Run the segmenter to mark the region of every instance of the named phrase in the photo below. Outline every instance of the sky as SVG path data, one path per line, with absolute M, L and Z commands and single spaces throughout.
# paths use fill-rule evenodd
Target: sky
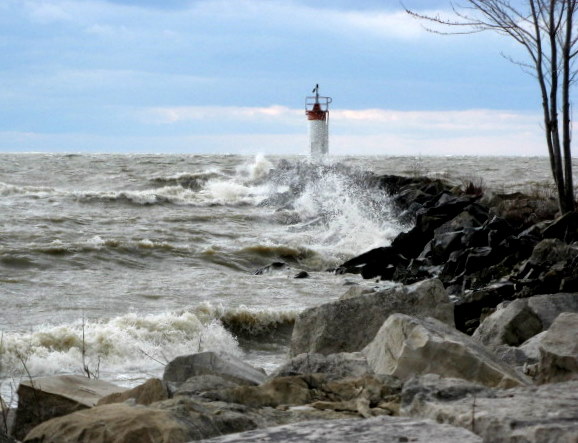
M 308 150 L 308 129 L 303 102 L 318 82 L 321 96 L 331 96 L 329 151 L 338 155 L 548 155 L 541 123 L 541 103 L 536 81 L 503 55 L 524 61 L 525 53 L 509 39 L 492 33 L 446 36 L 428 33 L 421 22 L 406 14 L 399 0 L 0 0 L 0 152 L 115 152 L 227 154 L 306 154 Z M 404 6 L 426 14 L 449 14 L 449 0 L 404 0 Z

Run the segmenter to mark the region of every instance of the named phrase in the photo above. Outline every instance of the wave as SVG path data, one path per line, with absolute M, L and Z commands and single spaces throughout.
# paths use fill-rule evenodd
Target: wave
M 270 259 L 281 259 L 293 262 L 299 262 L 315 255 L 316 255 L 315 251 L 304 247 L 295 247 L 297 248 L 281 245 L 255 245 L 242 248 L 238 253 L 241 255 L 247 255 Z
M 230 309 L 205 303 L 194 308 L 173 312 L 143 315 L 138 313 L 130 313 L 109 319 L 91 320 L 79 320 L 72 324 L 37 326 L 33 331 L 3 333 L 0 343 L 0 377 L 5 378 L 26 376 L 28 372 L 33 377 L 65 373 L 81 373 L 85 365 L 92 371 L 100 370 L 109 373 L 138 371 L 144 374 L 148 371 L 159 372 L 164 364 L 178 356 L 205 351 L 223 351 L 241 357 L 243 353 L 236 335 L 248 337 L 262 337 L 293 325 L 297 312 L 288 312 L 269 310 L 258 310 L 242 306 Z
M 161 187 L 171 186 L 179 186 L 183 188 L 195 191 L 198 191 L 203 188 L 206 183 L 210 180 L 222 179 L 224 175 L 217 171 L 205 171 L 207 172 L 191 173 L 182 173 L 167 177 L 156 177 L 150 180 L 151 184 Z
M 103 239 L 101 236 L 97 235 L 87 240 L 74 242 L 65 242 L 58 240 L 43 244 L 39 243 L 28 244 L 25 249 L 15 249 L 7 247 L 0 247 L 0 262 L 5 266 L 13 268 L 38 268 L 43 269 L 57 266 L 59 262 L 54 260 L 60 257 L 65 260 L 65 264 L 82 266 L 95 263 L 91 260 L 98 259 L 114 260 L 116 263 L 131 267 L 141 267 L 137 261 L 141 259 L 145 260 L 152 256 L 189 256 L 194 252 L 194 248 L 185 244 L 174 244 L 164 241 L 153 241 L 147 238 L 136 240 Z
M 36 196 L 44 196 L 48 194 L 52 194 L 56 192 L 54 188 L 42 186 L 24 186 L 14 185 L 6 183 L 0 182 L 0 195 L 3 196 L 19 195 Z
M 106 320 L 87 321 L 79 321 L 73 324 L 55 326 L 47 325 L 36 328 L 33 332 L 19 333 L 4 333 L 0 349 L 1 375 L 6 378 L 23 374 L 24 369 L 34 377 L 62 373 L 81 372 L 85 364 L 94 370 L 98 367 L 106 371 L 130 371 L 136 367 L 141 371 L 158 369 L 159 362 L 166 363 L 176 356 L 209 350 L 216 351 L 224 351 L 237 355 L 241 354 L 237 340 L 217 319 L 205 320 L 197 316 L 194 312 L 184 311 L 161 314 L 147 315 L 132 313 Z
M 256 337 L 260 337 L 264 335 L 268 335 L 280 330 L 292 327 L 299 312 L 296 310 L 282 311 L 271 309 L 257 309 L 245 306 L 241 306 L 236 308 L 226 308 L 221 305 L 216 306 L 209 304 L 203 304 L 197 310 L 197 312 L 203 312 L 210 318 L 217 318 L 224 326 L 228 330 L 237 335 Z

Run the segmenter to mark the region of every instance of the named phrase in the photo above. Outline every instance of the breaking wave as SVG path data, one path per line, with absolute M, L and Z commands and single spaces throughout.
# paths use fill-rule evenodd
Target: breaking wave
M 80 320 L 72 324 L 60 325 L 42 325 L 29 332 L 13 333 L 4 333 L 0 345 L 0 374 L 3 378 L 25 376 L 27 371 L 32 377 L 66 373 L 81 373 L 85 365 L 92 371 L 99 370 L 106 373 L 129 373 L 136 368 L 158 373 L 167 362 L 180 355 L 206 351 L 224 351 L 241 357 L 243 353 L 239 345 L 236 335 L 257 337 L 292 326 L 297 315 L 296 311 L 259 310 L 247 307 L 227 308 L 206 303 L 192 309 L 166 313 L 146 315 L 131 313 L 109 319 L 91 320 Z

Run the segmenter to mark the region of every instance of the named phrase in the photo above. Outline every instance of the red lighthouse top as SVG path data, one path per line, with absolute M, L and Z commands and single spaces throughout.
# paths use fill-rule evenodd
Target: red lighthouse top
M 317 83 L 312 92 L 314 92 L 315 96 L 306 97 L 305 106 L 305 110 L 308 120 L 326 120 L 329 112 L 329 105 L 332 101 L 332 97 L 323 97 L 319 96 L 319 86 Z

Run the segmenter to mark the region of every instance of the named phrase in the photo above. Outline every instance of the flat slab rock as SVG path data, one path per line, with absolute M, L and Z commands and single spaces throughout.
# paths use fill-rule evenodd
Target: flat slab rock
M 479 443 L 483 441 L 480 437 L 462 428 L 437 423 L 432 420 L 419 420 L 408 418 L 383 416 L 369 419 L 318 420 L 249 431 L 237 434 L 231 434 L 207 440 L 204 442 L 271 442 L 296 443 L 310 442 L 323 443 L 388 443 L 411 442 L 438 443 L 458 442 L 463 443 Z
M 558 442 L 562 443 L 578 441 L 578 381 L 515 388 L 504 390 L 487 388 L 479 385 L 468 384 L 462 380 L 444 379 L 432 373 L 409 381 L 404 385 L 402 396 L 401 415 L 417 418 L 427 418 L 471 430 L 483 438 L 483 442 Z

